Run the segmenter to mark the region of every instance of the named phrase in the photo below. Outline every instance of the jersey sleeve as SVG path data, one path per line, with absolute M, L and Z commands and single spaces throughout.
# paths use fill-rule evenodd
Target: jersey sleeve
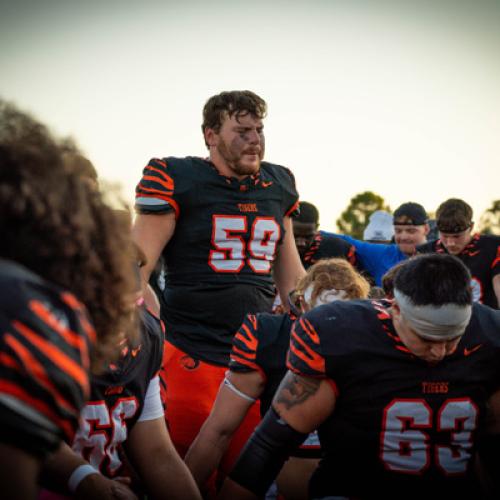
M 325 378 L 325 359 L 321 351 L 321 345 L 320 338 L 315 327 L 305 314 L 293 324 L 290 337 L 290 344 L 287 362 L 287 367 L 292 371 L 300 375 Z
M 296 188 L 295 178 L 292 172 L 287 168 L 283 166 L 283 173 L 285 178 L 284 185 L 285 196 L 284 197 L 284 216 L 296 217 L 299 213 L 299 195 Z
M 257 363 L 258 335 L 258 320 L 256 315 L 248 314 L 243 323 L 233 338 L 232 350 L 230 356 L 230 360 L 229 367 L 231 371 L 244 373 L 254 371 L 259 371 L 260 369 Z
M 176 200 L 176 188 L 173 176 L 167 163 L 168 159 L 164 159 L 152 158 L 144 169 L 142 178 L 136 188 L 136 195 L 135 208 L 138 213 L 143 214 L 165 214 L 173 211 L 178 219 L 180 212 L 178 200 Z
M 494 277 L 500 274 L 500 243 L 497 247 L 496 251 L 496 255 L 491 265 L 492 272 L 492 276 Z
M 84 308 L 70 293 L 41 288 L 40 284 L 32 285 L 18 282 L 16 291 L 12 287 L 7 298 L 2 292 L 2 306 L 0 312 L 0 415 L 1 422 L 0 440 L 22 448 L 27 452 L 42 456 L 56 448 L 61 439 L 72 440 L 78 425 L 79 413 L 90 393 L 89 370 L 89 352 L 95 339 L 95 332 L 89 321 Z
M 148 342 L 150 343 L 151 347 L 149 378 L 152 379 L 158 374 L 162 366 L 165 334 L 164 325 L 162 321 L 154 314 L 145 307 L 141 312 L 141 327 L 144 331 L 142 333 L 143 337 L 148 337 Z

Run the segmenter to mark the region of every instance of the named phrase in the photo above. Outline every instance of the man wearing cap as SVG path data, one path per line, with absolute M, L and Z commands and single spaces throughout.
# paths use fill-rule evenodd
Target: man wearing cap
M 439 239 L 427 243 L 416 248 L 419 253 L 435 252 L 440 253 L 447 253 L 457 256 L 468 268 L 472 276 L 471 283 L 473 294 L 473 299 L 496 309 L 500 308 L 500 236 L 473 234 L 473 210 L 464 200 L 452 198 L 447 200 L 440 205 L 436 213 L 436 222 L 439 233 Z
M 254 498 L 249 495 L 262 495 L 290 452 L 312 430 L 318 428 L 323 457 L 309 484 L 309 498 L 373 498 L 396 499 L 446 498 L 461 499 L 498 497 L 481 495 L 481 488 L 475 475 L 475 452 L 480 451 L 482 464 L 491 466 L 499 447 L 500 373 L 500 312 L 472 301 L 469 272 L 461 261 L 450 255 L 427 254 L 415 257 L 403 263 L 394 280 L 394 300 L 336 302 L 313 309 L 296 322 L 291 334 L 287 373 L 276 394 L 272 406 L 250 439 L 222 491 L 222 498 Z
M 422 205 L 412 202 L 403 204 L 394 211 L 393 218 L 394 238 L 395 244 L 383 244 L 357 240 L 347 235 L 336 235 L 354 245 L 359 265 L 372 276 L 377 286 L 382 286 L 382 277 L 388 270 L 399 262 L 415 254 L 417 245 L 425 244 L 429 228 L 427 221 L 427 214 Z
M 363 240 L 368 242 L 389 244 L 394 236 L 393 217 L 390 213 L 382 210 L 377 210 L 370 215 L 369 222 L 365 228 L 363 234 Z

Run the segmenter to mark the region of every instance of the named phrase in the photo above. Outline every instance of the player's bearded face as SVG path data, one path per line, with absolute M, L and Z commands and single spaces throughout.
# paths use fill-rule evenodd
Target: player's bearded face
M 259 119 L 248 114 L 238 116 L 234 115 L 230 118 L 226 118 L 217 137 L 218 139 L 215 147 L 218 155 L 233 175 L 240 176 L 252 175 L 259 171 L 261 161 L 264 155 L 265 145 L 262 121 Z

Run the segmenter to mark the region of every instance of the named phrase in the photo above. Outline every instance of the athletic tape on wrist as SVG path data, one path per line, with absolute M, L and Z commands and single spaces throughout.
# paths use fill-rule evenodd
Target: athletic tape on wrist
M 75 493 L 79 485 L 88 475 L 95 474 L 100 474 L 95 468 L 88 464 L 84 464 L 77 467 L 72 473 L 68 481 L 68 489 L 73 493 Z

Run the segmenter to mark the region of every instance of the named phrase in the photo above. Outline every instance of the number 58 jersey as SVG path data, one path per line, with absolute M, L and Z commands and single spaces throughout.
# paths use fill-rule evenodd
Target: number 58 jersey
M 271 311 L 274 294 L 274 287 L 271 273 L 274 260 L 284 237 L 283 221 L 285 216 L 294 214 L 298 203 L 293 176 L 286 168 L 262 161 L 259 173 L 241 180 L 220 175 L 213 164 L 200 158 L 188 157 L 183 159 L 176 158 L 154 159 L 147 165 L 136 191 L 136 208 L 139 213 L 152 214 L 175 212 L 176 222 L 175 232 L 163 251 L 166 273 L 166 286 L 161 298 L 162 319 L 165 323 L 167 340 L 192 356 L 215 364 L 228 365 L 231 340 L 247 313 Z
M 500 312 L 475 303 L 471 320 L 455 352 L 436 364 L 430 364 L 412 354 L 401 341 L 392 324 L 388 302 L 352 301 L 334 303 L 319 307 L 303 316 L 295 325 L 291 335 L 289 368 L 299 374 L 329 379 L 336 389 L 336 405 L 332 414 L 320 427 L 319 434 L 324 457 L 311 482 L 311 497 L 348 496 L 363 498 L 435 498 L 445 491 L 448 498 L 475 498 L 477 493 L 473 472 L 473 462 L 476 434 L 482 428 L 488 399 L 500 386 Z

